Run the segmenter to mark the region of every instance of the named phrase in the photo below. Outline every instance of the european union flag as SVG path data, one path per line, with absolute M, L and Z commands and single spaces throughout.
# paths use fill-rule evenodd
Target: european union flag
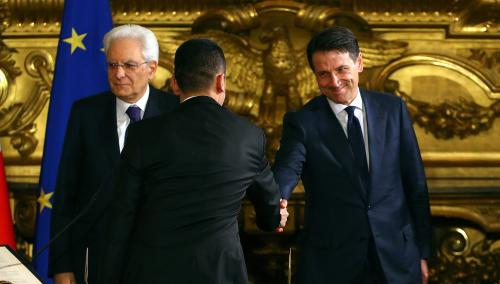
M 34 254 L 49 241 L 50 216 L 52 207 L 51 200 L 55 186 L 61 153 L 63 145 L 67 123 L 71 107 L 74 101 L 90 95 L 102 92 L 108 89 L 106 59 L 103 49 L 102 41 L 104 34 L 112 28 L 112 23 L 109 0 L 65 0 L 64 5 L 64 11 L 57 53 L 55 71 L 49 107 L 40 180 L 40 194 L 38 198 L 38 214 L 36 224 L 36 232 L 34 248 Z M 52 283 L 48 277 L 48 250 L 46 250 L 34 260 L 34 266 L 42 278 L 48 283 Z

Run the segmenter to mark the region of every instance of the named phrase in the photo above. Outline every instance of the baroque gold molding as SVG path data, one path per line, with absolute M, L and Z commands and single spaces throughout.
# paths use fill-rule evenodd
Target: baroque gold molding
M 22 109 L 11 129 L 11 143 L 23 158 L 30 155 L 35 151 L 38 141 L 35 137 L 37 127 L 34 122 L 40 114 L 48 101 L 50 97 L 50 93 L 54 69 L 54 63 L 52 57 L 48 52 L 41 50 L 36 50 L 29 53 L 25 60 L 25 68 L 28 74 L 35 79 L 35 86 L 31 89 L 31 93 L 28 100 L 23 103 Z
M 192 25 L 192 33 L 199 33 L 207 30 L 208 28 L 223 31 L 230 33 L 236 33 L 255 28 L 259 26 L 258 13 L 254 5 L 247 4 L 249 5 L 235 6 L 231 6 L 224 9 L 212 10 L 202 15 L 195 20 Z
M 356 0 L 354 3 L 354 11 L 372 25 L 382 26 L 403 25 L 442 26 L 448 32 L 451 37 L 467 35 L 481 36 L 484 37 L 497 36 L 500 32 L 500 27 L 498 21 L 498 15 L 500 12 L 500 4 L 498 1 L 480 0 L 428 1 L 424 0 L 408 1 L 382 1 Z
M 34 137 L 38 127 L 34 122 L 42 111 L 49 99 L 54 65 L 52 57 L 48 52 L 41 50 L 36 50 L 29 53 L 25 60 L 25 69 L 28 75 L 35 79 L 35 85 L 30 91 L 28 98 L 25 102 L 18 102 L 0 110 L 2 115 L 0 119 L 0 136 L 9 136 L 12 146 L 17 150 L 21 157 L 28 157 L 34 152 L 38 144 L 38 140 Z
M 359 37 L 369 37 L 371 29 L 365 19 L 349 11 L 344 10 L 338 7 L 335 7 L 323 5 L 305 5 L 298 11 L 296 23 L 298 27 L 302 27 L 315 32 L 334 25 L 341 25 L 350 27 Z
M 174 0 L 169 1 L 153 0 L 146 0 L 139 2 L 132 0 L 110 0 L 114 24 L 120 24 L 133 22 L 153 26 L 166 23 L 170 25 L 188 27 L 205 11 L 212 9 L 223 9 L 229 6 L 235 6 L 254 5 L 257 9 L 298 11 L 302 7 L 323 6 L 326 14 L 330 14 L 329 9 L 342 13 L 346 12 L 353 16 L 362 18 L 371 25 L 384 26 L 398 25 L 427 26 L 431 25 L 440 26 L 452 36 L 472 35 L 485 37 L 498 36 L 500 29 L 497 16 L 500 12 L 500 5 L 498 1 L 484 0 L 458 0 L 436 1 L 418 0 L 409 2 L 405 0 L 387 1 L 356 0 L 352 1 L 329 1 L 313 0 L 296 2 L 283 0 L 273 1 L 239 0 L 200 0 L 196 1 Z M 8 4 L 5 10 L 10 12 L 10 17 L 2 22 L 8 29 L 8 33 L 24 33 L 29 34 L 40 33 L 53 34 L 59 31 L 64 0 L 42 0 L 38 1 L 22 0 L 1 0 Z M 334 23 L 328 19 L 323 21 L 325 14 L 316 9 L 316 17 L 309 17 L 312 22 L 319 22 L 321 26 L 311 26 L 317 28 Z
M 164 40 L 161 44 L 162 57 L 160 65 L 165 66 L 172 74 L 173 68 L 173 55 L 178 45 L 185 40 L 199 37 L 212 39 L 222 47 L 225 53 L 227 62 L 227 97 L 226 106 L 238 113 L 249 117 L 265 130 L 268 140 L 268 156 L 272 160 L 279 145 L 282 117 L 286 111 L 299 108 L 313 97 L 319 94 L 314 75 L 308 64 L 304 45 L 298 47 L 289 34 L 300 29 L 303 34 L 311 34 L 318 29 L 333 23 L 345 25 L 362 34 L 360 44 L 364 57 L 364 68 L 373 68 L 384 65 L 393 60 L 402 56 L 407 50 L 407 43 L 399 41 L 388 41 L 375 38 L 366 22 L 354 14 L 326 6 L 301 4 L 293 2 L 268 1 L 253 5 L 232 6 L 224 9 L 209 10 L 193 23 L 192 33 L 181 35 L 171 40 Z M 272 18 L 277 15 L 283 18 L 281 22 L 273 22 Z
M 498 192 L 493 189 L 470 189 L 465 192 L 461 193 L 457 191 L 448 190 L 431 192 L 431 208 L 432 216 L 456 219 L 460 219 L 469 221 L 480 226 L 483 231 L 490 233 L 500 233 L 500 200 Z
M 42 0 L 38 1 L 22 0 L 8 0 L 6 8 L 9 12 L 9 17 L 3 20 L 3 26 L 7 27 L 8 33 L 12 33 L 37 34 L 38 36 L 42 34 L 58 34 L 60 29 L 60 24 L 63 8 L 64 0 Z
M 473 101 L 463 98 L 459 98 L 455 101 L 448 101 L 437 105 L 427 102 L 416 100 L 412 96 L 401 90 L 398 82 L 390 79 L 390 75 L 398 70 L 408 66 L 423 65 L 427 65 L 438 66 L 464 74 L 485 92 L 492 99 L 500 99 L 500 94 L 488 77 L 472 68 L 467 67 L 464 63 L 454 59 L 442 56 L 434 55 L 411 55 L 392 62 L 381 71 L 374 84 L 375 88 L 392 92 L 404 99 L 406 103 L 413 120 L 420 126 L 434 135 L 437 139 L 450 139 L 454 137 L 465 138 L 472 135 L 476 135 L 491 128 L 495 119 L 500 116 L 500 101 L 496 101 L 488 107 L 481 106 Z
M 500 265 L 500 256 L 499 241 L 494 239 L 473 227 L 463 224 L 456 226 L 443 225 L 439 226 L 435 229 L 437 246 L 436 251 L 436 255 L 429 260 L 429 268 L 430 282 L 435 283 L 498 283 L 500 280 L 500 274 L 498 274 L 498 268 Z
M 459 218 L 470 221 L 481 226 L 485 231 L 490 232 L 500 232 L 500 208 L 494 208 L 492 204 L 476 205 L 465 204 L 461 206 L 453 205 L 432 205 L 432 212 L 433 216 L 440 216 L 450 218 Z
M 480 63 L 484 68 L 495 70 L 495 73 L 496 72 L 500 73 L 500 51 L 498 50 L 488 51 L 490 50 L 476 49 L 470 49 L 471 53 L 471 55 L 468 59 L 472 61 L 476 61 Z

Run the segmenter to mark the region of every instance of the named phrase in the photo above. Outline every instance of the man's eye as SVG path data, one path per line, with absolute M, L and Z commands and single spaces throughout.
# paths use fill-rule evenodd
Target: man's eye
M 125 68 L 130 69 L 135 69 L 138 65 L 134 63 L 125 63 L 123 64 Z
M 350 69 L 347 67 L 341 67 L 337 69 L 337 72 L 342 73 L 342 72 L 346 72 Z

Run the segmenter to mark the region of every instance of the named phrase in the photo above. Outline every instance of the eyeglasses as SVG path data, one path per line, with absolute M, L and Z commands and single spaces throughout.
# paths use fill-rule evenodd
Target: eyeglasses
M 129 62 L 121 63 L 109 62 L 107 63 L 108 67 L 108 69 L 112 70 L 116 70 L 120 67 L 121 67 L 126 71 L 133 71 L 137 70 L 139 66 L 150 62 L 148 61 L 146 61 L 141 63 Z

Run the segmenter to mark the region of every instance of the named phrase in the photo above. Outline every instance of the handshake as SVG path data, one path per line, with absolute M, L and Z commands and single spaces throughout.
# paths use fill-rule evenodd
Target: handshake
M 280 223 L 277 229 L 276 228 L 276 232 L 280 232 L 280 233 L 284 231 L 284 228 L 286 224 L 289 214 L 287 210 L 287 200 L 285 199 L 280 199 L 280 212 L 281 218 Z

